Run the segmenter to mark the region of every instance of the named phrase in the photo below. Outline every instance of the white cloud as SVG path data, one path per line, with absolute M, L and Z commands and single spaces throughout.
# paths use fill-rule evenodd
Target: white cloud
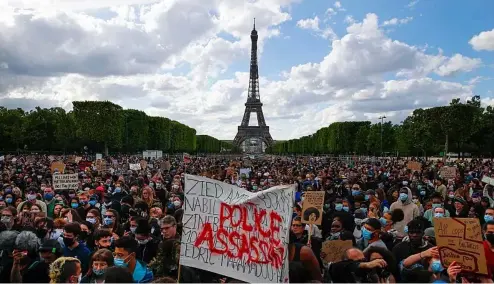
M 334 7 L 339 11 L 346 11 L 342 6 L 341 2 L 340 1 L 336 1 L 334 4 Z
M 297 22 L 297 26 L 302 29 L 312 30 L 313 31 L 318 35 L 325 39 L 329 39 L 333 40 L 337 38 L 337 36 L 330 26 L 327 27 L 323 29 L 322 30 L 319 26 L 320 20 L 316 15 L 314 18 L 302 19 Z
M 383 22 L 382 26 L 393 26 L 403 24 L 405 24 L 413 20 L 413 17 L 409 17 L 401 19 L 395 18 L 393 18 L 389 20 Z
M 412 0 L 407 6 L 408 8 L 412 8 L 417 5 L 420 0 Z
M 482 50 L 490 51 L 494 51 L 494 29 L 489 31 L 484 31 L 479 34 L 474 36 L 470 39 L 469 43 L 474 49 L 479 51 Z
M 29 11 L 2 7 L 0 18 L 0 105 L 26 108 L 60 106 L 70 109 L 72 100 L 111 100 L 126 108 L 140 109 L 151 115 L 162 115 L 194 127 L 201 133 L 224 139 L 232 139 L 243 114 L 247 94 L 251 22 L 255 15 L 259 34 L 260 64 L 262 68 L 262 52 L 266 42 L 282 34 L 279 26 L 291 19 L 289 0 L 267 0 L 251 2 L 224 0 L 181 0 L 151 1 L 127 0 L 117 7 L 114 0 L 88 1 L 65 0 L 56 2 L 50 11 L 39 5 Z M 459 55 L 448 57 L 440 51 L 436 54 L 388 37 L 381 29 L 377 15 L 369 14 L 359 23 L 348 15 L 346 34 L 339 39 L 323 27 L 318 17 L 297 22 L 297 26 L 310 30 L 320 36 L 327 38 L 331 45 L 327 55 L 317 61 L 294 66 L 285 71 L 280 80 L 268 80 L 261 69 L 260 92 L 264 107 L 265 118 L 275 139 L 286 139 L 312 133 L 334 121 L 367 119 L 384 113 L 397 123 L 415 107 L 430 107 L 447 103 L 454 97 L 473 97 L 472 86 L 428 78 L 433 73 L 443 76 L 470 71 L 482 64 L 480 60 Z M 244 72 L 227 73 L 233 62 L 245 64 Z M 19 6 L 29 9 L 29 0 L 15 2 Z

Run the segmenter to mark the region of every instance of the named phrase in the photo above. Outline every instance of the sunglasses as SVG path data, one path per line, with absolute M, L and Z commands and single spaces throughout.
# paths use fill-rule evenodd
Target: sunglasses
M 292 226 L 297 227 L 301 227 L 304 225 L 300 224 L 292 224 Z

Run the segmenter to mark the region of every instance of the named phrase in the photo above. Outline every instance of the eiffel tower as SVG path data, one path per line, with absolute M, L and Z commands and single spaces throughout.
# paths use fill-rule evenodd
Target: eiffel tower
M 238 126 L 238 131 L 234 139 L 233 144 L 240 149 L 244 148 L 244 151 L 252 153 L 262 153 L 264 149 L 263 144 L 268 147 L 273 145 L 273 140 L 269 132 L 269 128 L 266 124 L 262 109 L 263 105 L 260 100 L 259 85 L 259 77 L 257 57 L 257 47 L 258 35 L 255 26 L 255 18 L 254 20 L 254 26 L 251 35 L 252 46 L 251 49 L 250 74 L 248 93 L 247 101 L 245 104 L 245 112 L 240 126 Z M 249 124 L 251 113 L 256 113 L 257 115 L 258 126 L 249 126 Z M 242 147 L 243 142 L 245 147 Z

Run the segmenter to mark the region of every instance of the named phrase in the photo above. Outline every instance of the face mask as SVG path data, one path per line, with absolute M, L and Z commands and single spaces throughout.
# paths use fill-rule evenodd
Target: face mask
M 493 221 L 494 220 L 494 216 L 488 215 L 484 215 L 484 218 L 485 222 Z
M 444 269 L 442 265 L 441 264 L 440 260 L 433 260 L 431 264 L 431 271 L 434 273 L 439 273 L 443 271 Z
M 45 194 L 44 195 L 44 199 L 48 201 L 51 201 L 53 198 L 53 194 L 49 193 Z
M 488 242 L 492 245 L 494 245 L 494 234 L 490 233 L 486 234 L 485 233 L 485 237 Z
M 71 198 L 74 198 L 75 196 L 75 194 L 69 194 L 70 199 Z
M 96 222 L 96 218 L 93 218 L 89 217 L 91 218 L 86 218 L 86 221 L 92 224 L 95 224 Z
M 379 219 L 381 223 L 383 226 L 387 225 L 387 219 L 383 217 L 382 217 Z
M 70 247 L 71 246 L 74 244 L 74 239 L 72 238 L 63 237 L 63 241 L 66 247 Z
M 349 211 L 349 207 L 347 206 L 343 206 L 343 211 L 348 212 Z
M 338 232 L 334 233 L 331 233 L 331 236 L 335 238 L 339 238 L 339 237 L 341 233 L 342 232 Z
M 359 191 L 357 190 L 352 190 L 352 196 L 356 196 L 359 195 Z
M 104 218 L 103 223 L 108 226 L 108 225 L 112 225 L 113 223 L 113 222 L 112 218 Z
M 400 200 L 403 202 L 407 200 L 408 198 L 408 194 L 404 193 L 400 193 L 399 196 Z
M 374 234 L 368 230 L 364 227 L 363 227 L 361 231 L 362 232 L 362 236 L 364 240 L 370 240 L 372 238 L 372 234 Z
M 121 192 L 121 188 L 120 187 L 116 187 L 115 189 L 115 193 L 120 193 Z
M 444 213 L 436 213 L 433 215 L 437 218 L 441 218 L 444 217 Z
M 4 217 L 0 217 L 2 218 L 0 219 L 3 224 L 10 224 L 11 221 L 11 217 L 6 216 L 2 216 Z
M 137 241 L 139 245 L 144 245 L 148 243 L 149 241 L 149 239 L 143 240 L 137 240 L 136 238 L 136 242 Z
M 84 206 L 88 204 L 88 202 L 86 201 L 80 201 L 80 204 Z
M 412 198 L 412 202 L 414 203 L 418 203 L 418 199 L 414 198 Z
M 130 231 L 133 233 L 135 233 L 137 227 L 130 227 Z
M 97 202 L 96 200 L 90 200 L 89 203 L 91 206 L 95 206 Z
M 75 209 L 78 208 L 79 204 L 77 203 L 71 203 L 71 207 Z
M 124 259 L 116 258 L 114 258 L 114 265 L 117 267 L 126 267 L 124 268 L 128 267 L 128 263 L 126 263 Z
M 367 214 L 368 211 L 367 208 L 360 208 L 361 211 L 365 214 Z
M 420 191 L 420 195 L 423 196 L 425 196 L 426 192 L 424 191 Z
M 27 197 L 27 199 L 31 201 L 36 199 L 36 194 L 28 194 Z
M 442 207 L 441 204 L 439 204 L 433 203 L 432 206 L 433 209 L 437 208 L 441 208 Z
M 404 229 L 404 233 L 407 234 L 408 234 L 408 226 L 405 226 Z
M 176 208 L 180 207 L 181 206 L 181 202 L 177 200 L 176 199 L 173 203 Z
M 335 204 L 335 210 L 337 211 L 341 211 L 343 208 L 343 204 L 339 203 Z
M 455 198 L 454 197 L 454 194 L 450 194 L 447 196 L 451 199 Z
M 7 204 L 11 204 L 13 201 L 13 199 L 11 198 L 6 198 L 6 200 L 5 200 Z
M 43 239 L 46 235 L 48 231 L 49 230 L 42 228 L 40 228 L 36 230 L 36 235 L 39 237 L 37 238 Z
M 479 203 L 481 199 L 479 198 L 472 198 L 472 202 L 475 203 Z
M 388 207 L 384 207 L 383 212 L 384 213 L 385 213 L 389 212 L 389 208 Z
M 105 269 L 97 269 L 93 268 L 92 270 L 93 272 L 96 276 L 100 276 L 104 275 L 105 271 Z

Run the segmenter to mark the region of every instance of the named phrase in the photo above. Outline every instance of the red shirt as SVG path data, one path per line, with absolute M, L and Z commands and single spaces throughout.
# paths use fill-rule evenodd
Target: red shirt
M 492 251 L 491 250 L 490 243 L 486 240 L 484 241 L 483 242 L 486 259 L 487 266 L 489 275 L 489 278 L 492 278 L 492 273 L 494 270 L 494 252 Z

